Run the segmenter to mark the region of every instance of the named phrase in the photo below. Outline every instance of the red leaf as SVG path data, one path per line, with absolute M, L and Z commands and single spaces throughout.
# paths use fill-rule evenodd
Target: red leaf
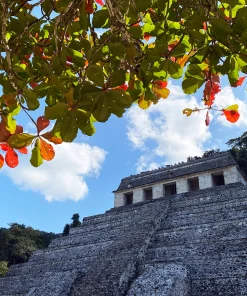
M 0 145 L 0 149 L 4 151 L 8 151 L 9 147 L 9 145 L 4 143 L 1 143 Z
M 131 27 L 135 27 L 140 26 L 140 23 L 138 22 L 133 24 L 132 23 Z
M 18 153 L 19 152 L 23 154 L 28 154 L 28 149 L 25 147 L 26 148 L 18 149 Z
M 146 32 L 144 34 L 144 39 L 147 41 L 152 37 Z
M 50 122 L 45 116 L 40 116 L 37 120 L 38 133 L 39 132 L 43 130 L 48 126 L 49 126 Z
M 220 83 L 220 79 L 218 75 L 213 75 L 212 77 L 211 75 L 211 80 L 209 80 L 206 82 L 204 92 L 203 91 L 205 104 L 207 106 L 212 106 L 214 102 L 215 98 L 215 95 L 221 91 Z
M 54 149 L 52 145 L 41 138 L 40 141 L 40 149 L 41 155 L 43 159 L 49 161 L 53 159 L 55 155 L 55 153 Z
M 238 120 L 240 116 L 239 112 L 234 110 L 223 110 L 225 109 L 222 110 L 224 115 L 225 115 L 227 120 L 232 123 L 236 123 Z
M 9 148 L 6 154 L 5 159 L 7 165 L 11 168 L 15 168 L 19 163 L 18 156 L 16 152 L 15 152 L 13 148 L 9 147 Z
M 4 158 L 0 153 L 0 169 L 3 167 L 4 163 Z
M 86 8 L 85 9 L 88 14 L 92 14 L 94 12 L 93 1 L 94 0 L 87 0 Z
M 124 85 L 121 85 L 113 89 L 114 90 L 122 90 L 126 91 L 128 89 L 128 85 L 126 84 L 122 84 Z
M 241 86 L 246 77 L 247 76 L 242 76 L 244 77 L 240 77 L 236 83 L 232 85 L 234 87 Z
M 16 126 L 15 134 L 23 133 L 23 127 L 19 125 Z
M 168 83 L 169 82 L 160 80 L 156 80 L 152 82 L 152 84 L 157 85 L 162 88 L 166 88 L 168 84 Z
M 209 126 L 210 122 L 209 112 L 207 111 L 205 122 L 206 126 Z
M 101 0 L 95 0 L 96 3 L 102 6 L 104 6 L 104 2 Z
M 70 56 L 66 56 L 66 58 L 67 62 L 72 63 L 72 57 Z
M 31 82 L 29 83 L 30 85 L 33 89 L 37 87 L 39 84 L 36 82 Z

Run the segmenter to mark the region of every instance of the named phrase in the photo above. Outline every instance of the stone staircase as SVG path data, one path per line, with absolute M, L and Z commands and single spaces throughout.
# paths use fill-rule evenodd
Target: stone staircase
M 105 296 L 126 295 L 130 296 L 167 295 L 154 292 L 146 294 L 135 288 L 135 283 L 145 275 L 147 278 L 147 270 L 160 273 L 164 270 L 163 266 L 168 266 L 168 273 L 172 276 L 177 265 L 180 274 L 186 274 L 186 280 L 191 286 L 188 293 L 168 295 L 213 296 L 247 296 L 247 187 L 239 183 L 228 185 L 172 196 L 170 200 L 163 198 L 109 210 L 105 214 L 88 217 L 83 220 L 82 226 L 71 230 L 69 236 L 56 238 L 46 250 L 34 252 L 27 263 L 12 266 L 6 277 L 0 279 L 0 296 Z
M 119 284 L 120 278 L 130 263 L 135 262 L 141 247 L 145 242 L 149 234 L 155 227 L 154 222 L 157 216 L 162 215 L 167 211 L 168 204 L 166 200 L 146 202 L 116 210 L 111 210 L 102 215 L 88 217 L 83 220 L 82 226 L 71 230 L 69 235 L 64 237 L 60 237 L 51 242 L 48 249 L 34 252 L 27 263 L 11 266 L 10 270 L 5 278 L 0 278 L 0 296 L 56 296 L 79 295 L 114 295 L 119 293 Z
M 216 188 L 178 195 L 172 199 L 167 219 L 162 223 L 160 228 L 157 232 L 154 240 L 148 251 L 145 262 L 139 268 L 139 276 L 149 265 L 154 266 L 163 262 L 167 264 L 173 263 L 180 264 L 187 267 L 190 272 L 191 282 L 191 296 L 214 296 L 218 295 L 227 296 L 234 296 L 247 295 L 247 187 L 237 183 L 232 185 L 222 186 Z

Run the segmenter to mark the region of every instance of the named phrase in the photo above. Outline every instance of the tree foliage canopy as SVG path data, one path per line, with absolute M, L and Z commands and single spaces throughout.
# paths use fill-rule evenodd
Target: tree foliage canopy
M 229 140 L 227 143 L 231 148 L 231 151 L 236 160 L 241 168 L 247 177 L 247 132 L 244 133 L 244 134 L 237 138 Z
M 4 228 L 0 228 L 0 262 L 3 262 L 1 266 L 0 271 L 2 268 L 2 275 L 4 270 L 5 262 L 8 262 L 9 265 L 26 262 L 29 258 L 32 251 L 39 249 L 47 248 L 50 242 L 56 235 L 52 233 L 43 232 L 38 230 L 35 230 L 31 227 L 27 227 L 22 224 L 12 223 L 8 229 Z M 1 276 L 1 270 L 0 273 Z
M 135 102 L 144 110 L 161 99 L 166 99 L 169 95 L 168 79 L 183 79 L 182 86 L 184 93 L 189 94 L 195 93 L 199 88 L 204 87 L 203 100 L 207 113 L 205 123 L 209 125 L 209 112 L 216 109 L 213 105 L 216 94 L 220 92 L 220 76 L 227 74 L 231 87 L 241 86 L 245 78 L 242 73 L 247 73 L 247 6 L 245 0 L 117 0 L 69 0 L 38 0 L 34 1 L 22 0 L 10 1 L 0 0 L 0 17 L 1 21 L 0 32 L 1 55 L 0 62 L 0 81 L 3 91 L 0 101 L 1 114 L 0 135 L 1 149 L 6 152 L 5 161 L 11 167 L 18 165 L 18 156 L 15 149 L 22 153 L 27 153 L 26 147 L 32 144 L 31 164 L 36 167 L 42 164 L 43 160 L 50 161 L 55 155 L 52 143 L 73 142 L 79 131 L 91 137 L 95 131 L 94 122 L 105 122 L 113 114 L 119 117 Z M 36 127 L 38 133 L 31 135 L 23 132 L 23 128 L 17 120 L 19 112 L 25 112 Z M 239 116 L 237 104 L 218 110 L 231 122 L 236 122 Z M 198 107 L 187 108 L 182 112 L 188 116 L 195 112 L 200 112 Z M 32 111 L 40 108 L 41 114 L 37 121 L 32 118 Z M 54 120 L 56 125 L 47 132 L 41 132 L 50 125 L 50 120 Z M 4 157 L 0 155 L 0 167 L 4 162 Z M 40 107 L 41 100 L 45 102 Z

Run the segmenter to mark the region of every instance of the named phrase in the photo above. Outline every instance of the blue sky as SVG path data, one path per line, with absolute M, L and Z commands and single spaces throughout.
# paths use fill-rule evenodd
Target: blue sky
M 180 87 L 181 81 L 169 81 L 168 87 L 171 91 L 171 95 L 165 100 L 161 99 L 158 104 L 145 111 L 141 109 L 136 105 L 126 112 L 121 119 L 112 116 L 107 123 L 96 123 L 97 133 L 92 137 L 79 135 L 74 144 L 63 144 L 56 147 L 56 159 L 37 168 L 32 168 L 29 162 L 30 155 L 21 156 L 19 166 L 15 169 L 3 168 L 0 173 L 1 200 L 0 205 L 0 227 L 7 227 L 8 223 L 17 222 L 42 230 L 56 232 L 61 232 L 65 224 L 70 222 L 72 215 L 78 212 L 82 218 L 88 216 L 101 213 L 113 207 L 113 190 L 117 189 L 122 178 L 138 172 L 185 160 L 189 156 L 200 155 L 204 150 L 215 148 L 226 149 L 225 141 L 241 135 L 247 128 L 247 98 L 244 86 L 235 89 L 229 88 L 227 80 L 222 78 L 222 91 L 216 98 L 216 105 L 220 107 L 236 103 L 240 106 L 241 118 L 237 124 L 230 124 L 219 114 L 213 114 L 209 128 L 205 126 L 205 111 L 187 118 L 181 113 L 184 108 L 201 104 L 202 90 L 193 96 L 184 95 Z M 24 114 L 19 117 L 26 131 L 33 131 L 30 121 Z M 42 115 L 37 113 L 36 116 Z

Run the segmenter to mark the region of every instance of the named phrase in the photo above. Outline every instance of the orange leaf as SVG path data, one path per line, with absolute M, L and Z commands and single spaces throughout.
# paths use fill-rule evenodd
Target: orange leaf
M 9 107 L 15 106 L 16 104 L 16 99 L 17 93 L 12 93 L 8 94 L 4 94 L 2 97 L 4 100 L 5 104 Z
M 42 134 L 42 138 L 43 137 L 48 140 L 48 141 L 53 143 L 56 144 L 60 144 L 62 143 L 62 139 L 55 136 L 55 134 L 54 136 L 52 132 L 48 132 L 44 134 Z
M 53 159 L 55 155 L 55 153 L 54 149 L 52 145 L 41 138 L 40 141 L 40 149 L 41 155 L 43 159 L 49 161 Z
M 48 126 L 49 126 L 50 122 L 45 116 L 40 116 L 37 120 L 37 124 L 38 132 L 42 131 L 43 130 Z
M 151 37 L 151 35 L 149 35 L 146 31 L 144 34 L 144 38 L 147 42 Z
M 236 83 L 232 85 L 234 87 L 241 86 L 246 77 L 247 76 L 242 76 L 244 77 L 240 77 Z
M 19 163 L 18 156 L 16 152 L 15 152 L 13 148 L 9 147 L 9 148 L 6 154 L 5 159 L 7 165 L 11 168 L 15 168 Z
M 224 115 L 225 115 L 227 120 L 232 123 L 236 123 L 238 120 L 240 116 L 239 112 L 234 110 L 228 110 L 224 109 L 222 110 Z
M 3 167 L 4 163 L 4 158 L 0 153 L 0 169 Z
M 28 150 L 25 146 L 25 148 L 18 149 L 18 153 L 19 152 L 23 154 L 28 154 Z
M 190 57 L 196 53 L 195 49 L 193 52 L 192 50 L 189 54 L 185 54 L 182 58 L 178 58 L 177 61 L 178 64 L 183 68 Z

